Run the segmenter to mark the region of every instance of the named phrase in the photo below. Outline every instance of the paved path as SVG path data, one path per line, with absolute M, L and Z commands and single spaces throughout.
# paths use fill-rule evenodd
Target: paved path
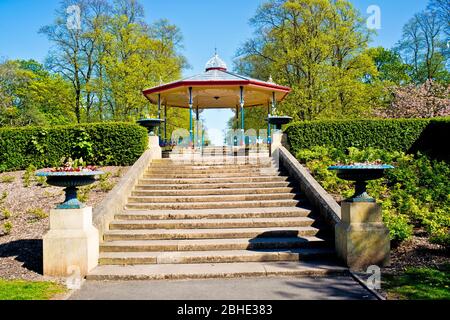
M 349 276 L 328 277 L 268 278 L 241 279 L 170 281 L 138 281 L 106 282 L 89 281 L 85 282 L 81 289 L 71 296 L 70 300 L 366 300 L 375 299 L 374 296 Z

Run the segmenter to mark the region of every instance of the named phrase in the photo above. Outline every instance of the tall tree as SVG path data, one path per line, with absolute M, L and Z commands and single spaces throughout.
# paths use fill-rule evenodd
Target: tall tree
M 88 111 L 92 105 L 92 95 L 90 89 L 90 83 L 92 79 L 96 62 L 94 58 L 94 53 L 97 39 L 93 37 L 92 22 L 96 17 L 105 13 L 101 11 L 103 1 L 99 0 L 62 0 L 59 8 L 56 12 L 56 18 L 53 24 L 41 28 L 40 33 L 45 34 L 54 45 L 47 60 L 47 64 L 51 70 L 62 75 L 71 82 L 75 93 L 74 111 L 79 123 L 82 119 L 82 109 L 85 105 Z
M 75 120 L 74 114 L 69 105 L 73 99 L 72 91 L 68 82 L 58 75 L 51 74 L 40 64 L 32 59 L 27 61 L 6 61 L 0 64 L 0 126 L 48 125 L 53 125 L 70 123 Z
M 392 50 L 386 49 L 382 47 L 378 47 L 374 48 L 369 48 L 366 53 L 372 58 L 374 62 L 378 72 L 377 79 L 389 85 L 391 84 L 400 85 L 407 84 L 411 82 L 411 77 L 410 75 L 412 70 L 411 66 L 403 62 L 401 56 L 396 52 Z
M 449 75 L 446 66 L 447 61 L 449 56 L 443 36 L 444 26 L 437 11 L 429 11 L 427 10 L 417 14 L 404 26 L 402 38 L 396 46 L 396 51 L 399 52 L 404 61 L 412 66 L 413 70 L 411 76 L 416 83 L 423 83 L 427 80 L 447 81 Z
M 370 35 L 364 25 L 361 17 L 349 1 L 341 0 L 334 1 L 322 0 L 271 0 L 260 6 L 251 23 L 256 28 L 255 37 L 246 42 L 238 51 L 235 69 L 254 77 L 265 79 L 272 75 L 276 82 L 292 87 L 293 91 L 287 102 L 281 106 L 281 110 L 299 119 L 309 120 L 324 117 L 363 116 L 372 104 L 376 102 L 374 98 L 373 85 L 363 82 L 368 74 L 375 75 L 377 71 L 372 60 L 365 52 Z

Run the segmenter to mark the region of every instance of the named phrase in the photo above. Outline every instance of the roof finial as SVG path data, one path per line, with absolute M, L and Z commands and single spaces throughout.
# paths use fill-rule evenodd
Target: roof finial
M 159 79 L 160 85 L 163 85 L 163 80 L 161 74 L 159 78 L 161 79 Z
M 218 55 L 217 46 L 215 46 L 215 56 L 217 56 Z
M 274 82 L 271 74 L 268 81 L 268 83 L 274 83 Z

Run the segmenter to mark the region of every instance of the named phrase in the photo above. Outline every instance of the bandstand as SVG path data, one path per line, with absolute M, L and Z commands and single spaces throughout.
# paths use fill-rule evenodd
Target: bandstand
M 236 110 L 236 116 L 240 121 L 240 128 L 241 134 L 240 145 L 244 146 L 246 142 L 245 135 L 245 109 L 258 106 L 267 106 L 268 118 L 272 115 L 277 106 L 291 91 L 289 87 L 278 85 L 271 80 L 265 81 L 255 79 L 228 71 L 226 63 L 216 54 L 207 62 L 204 73 L 144 90 L 143 93 L 150 102 L 158 106 L 158 118 L 164 121 L 164 140 L 167 141 L 167 108 L 188 108 L 190 112 L 189 140 L 191 148 L 195 146 L 194 137 L 194 111 L 198 124 L 200 111 L 207 109 L 220 109 L 227 108 Z M 271 126 L 269 123 L 267 135 L 270 144 Z M 164 108 L 164 118 L 162 118 L 162 108 Z

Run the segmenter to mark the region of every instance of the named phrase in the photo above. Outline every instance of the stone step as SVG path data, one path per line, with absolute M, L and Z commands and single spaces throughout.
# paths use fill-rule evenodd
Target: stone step
M 291 185 L 291 183 L 287 181 L 281 181 L 279 182 L 259 182 L 237 183 L 208 183 L 207 185 L 203 184 L 140 184 L 135 187 L 135 191 L 152 190 L 183 190 L 206 189 L 210 190 L 215 189 L 222 190 L 244 188 L 278 188 L 287 187 Z
M 294 199 L 298 196 L 293 193 L 262 194 L 232 194 L 230 195 L 225 193 L 221 195 L 209 195 L 187 196 L 141 196 L 131 196 L 128 200 L 128 204 L 141 203 L 193 203 L 212 202 L 216 202 L 220 201 L 223 202 L 246 201 L 254 201 L 277 200 L 285 200 Z
M 257 262 L 270 262 L 301 261 L 315 259 L 324 259 L 334 255 L 334 250 L 321 248 L 317 249 L 301 248 L 300 249 L 272 250 L 235 250 L 213 251 L 188 251 L 184 252 L 180 251 L 172 252 L 116 252 L 100 253 L 99 265 L 135 265 L 158 264 L 181 264 L 222 263 Z
M 158 179 L 163 178 L 175 178 L 184 179 L 197 178 L 201 179 L 214 178 L 224 178 L 247 177 L 254 177 L 258 176 L 267 177 L 275 177 L 280 176 L 280 172 L 275 170 L 269 169 L 267 170 L 262 170 L 259 172 L 249 172 L 245 171 L 237 172 L 227 172 L 223 173 L 219 172 L 201 173 L 188 173 L 184 172 L 178 173 L 171 171 L 164 173 L 148 173 L 144 174 L 144 178 L 154 178 Z
M 256 218 L 234 219 L 206 219 L 202 220 L 192 219 L 168 220 L 137 220 L 133 221 L 125 220 L 115 220 L 110 225 L 110 230 L 132 230 L 155 229 L 208 229 L 247 228 L 260 228 L 283 227 L 304 227 L 311 226 L 314 222 L 314 220 L 306 217 L 290 217 L 286 218 Z
M 238 239 L 217 239 L 195 240 L 151 240 L 129 241 L 115 241 L 103 243 L 100 247 L 100 252 L 157 252 L 162 251 L 166 252 L 173 251 L 190 251 L 237 250 L 281 249 L 312 248 L 324 247 L 329 244 L 325 240 L 315 237 L 296 238 L 293 237 L 289 238 L 270 238 Z
M 305 208 L 298 208 L 296 207 L 286 208 L 279 207 L 281 208 L 248 208 L 244 210 L 242 209 L 217 209 L 195 210 L 176 210 L 138 211 L 126 210 L 122 213 L 115 216 L 116 219 L 121 220 L 168 220 L 191 219 L 228 219 L 251 218 L 270 218 L 293 217 L 306 217 L 310 215 L 311 211 Z
M 167 165 L 232 165 L 246 165 L 250 164 L 252 165 L 269 164 L 273 164 L 273 158 L 266 156 L 261 157 L 255 156 L 247 157 L 233 156 L 203 157 L 200 155 L 196 156 L 184 155 L 176 156 L 170 155 L 173 157 L 169 159 L 164 159 L 152 160 L 152 165 L 160 163 Z
M 296 276 L 306 276 L 347 275 L 349 270 L 333 261 L 297 261 L 295 262 L 258 262 L 236 263 L 206 264 L 184 264 L 162 265 L 153 264 L 149 265 L 122 266 L 114 265 L 103 265 L 96 268 L 87 275 L 87 280 L 98 281 L 167 280 L 185 280 L 206 279 L 229 278 L 258 277 L 287 276 L 291 277 Z
M 216 202 L 193 202 L 181 203 L 183 202 L 175 203 L 128 203 L 125 207 L 125 209 L 130 210 L 181 210 L 204 209 L 238 208 L 262 208 L 285 207 L 295 207 L 300 206 L 304 203 L 298 200 L 261 200 L 257 201 L 238 201 Z
M 281 237 L 309 237 L 317 235 L 319 231 L 317 228 L 307 226 L 309 227 L 284 227 L 258 228 L 254 227 L 250 228 L 215 229 L 171 229 L 135 230 L 114 230 L 106 231 L 104 237 L 104 241 L 118 241 L 141 240 L 172 240 L 195 239 L 224 239 L 247 238 Z
M 253 182 L 279 182 L 288 181 L 288 177 L 280 176 L 269 176 L 265 177 L 257 176 L 255 177 L 240 177 L 218 178 L 177 178 L 169 178 L 165 179 L 161 178 L 144 178 L 139 181 L 140 184 L 194 184 L 220 183 Z
M 217 169 L 213 168 L 209 169 L 179 169 L 176 167 L 171 168 L 152 168 L 145 171 L 144 175 L 147 176 L 164 175 L 168 174 L 179 175 L 197 175 L 201 177 L 209 175 L 222 175 L 225 177 L 230 176 L 228 177 L 240 176 L 236 174 L 244 173 L 248 176 L 269 175 L 274 175 L 276 176 L 280 174 L 278 170 L 274 168 L 270 167 L 262 168 L 253 168 L 249 169 L 245 168 L 235 169 Z
M 182 164 L 152 163 L 148 168 L 148 170 L 154 169 L 169 170 L 193 170 L 191 171 L 200 170 L 250 170 L 254 170 L 264 168 L 271 168 L 273 163 L 268 162 L 257 164 L 212 164 L 208 165 L 204 164 L 188 164 L 190 163 Z
M 293 193 L 295 189 L 288 187 L 280 187 L 276 188 L 249 188 L 227 189 L 214 189 L 176 190 L 137 190 L 132 192 L 132 196 L 142 196 L 146 197 L 151 196 L 179 196 L 198 196 L 221 195 L 235 195 L 244 194 L 248 195 L 255 194 L 264 194 Z

